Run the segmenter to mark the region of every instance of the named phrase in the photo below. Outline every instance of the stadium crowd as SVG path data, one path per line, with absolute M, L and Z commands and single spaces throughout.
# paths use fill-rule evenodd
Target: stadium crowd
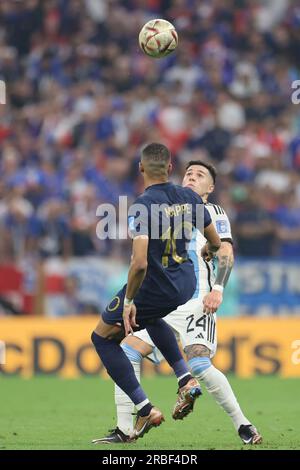
M 104 256 L 121 256 L 128 253 L 123 243 L 98 240 L 96 236 L 96 208 L 102 201 L 118 205 L 118 196 L 126 194 L 132 200 L 142 189 L 137 167 L 141 147 L 149 141 L 162 141 L 171 148 L 174 164 L 173 181 L 180 182 L 188 160 L 201 158 L 215 164 L 220 175 L 212 201 L 223 205 L 232 221 L 237 253 L 243 256 L 275 256 L 294 257 L 300 250 L 300 107 L 291 102 L 292 82 L 300 78 L 300 4 L 286 0 L 173 0 L 2 0 L 0 4 L 0 78 L 7 83 L 7 103 L 0 106 L 0 254 L 2 260 L 15 260 L 30 256 L 81 256 L 97 254 Z M 154 60 L 144 55 L 138 48 L 137 37 L 142 24 L 154 17 L 163 17 L 173 22 L 179 34 L 179 44 L 177 52 L 162 60 Z

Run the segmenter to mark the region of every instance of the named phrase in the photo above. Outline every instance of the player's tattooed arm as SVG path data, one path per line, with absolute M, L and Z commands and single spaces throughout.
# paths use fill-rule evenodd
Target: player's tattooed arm
M 203 300 L 203 314 L 211 314 L 215 313 L 221 304 L 223 300 L 223 290 L 228 280 L 233 266 L 234 260 L 233 251 L 231 243 L 225 241 L 221 243 L 221 246 L 217 253 L 218 261 L 218 266 L 215 284 L 212 288 L 211 292 L 206 295 Z
M 221 242 L 221 246 L 217 254 L 218 261 L 218 265 L 215 284 L 225 287 L 227 283 L 231 273 L 233 267 L 234 261 L 233 248 L 231 242 Z

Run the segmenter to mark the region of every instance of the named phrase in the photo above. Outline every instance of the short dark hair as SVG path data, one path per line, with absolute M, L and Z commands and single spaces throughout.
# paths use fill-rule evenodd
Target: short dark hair
M 186 170 L 188 170 L 191 166 L 198 165 L 205 167 L 209 172 L 213 180 L 214 185 L 215 184 L 217 175 L 217 171 L 215 167 L 211 164 L 208 163 L 201 160 L 191 160 L 193 161 L 189 161 L 186 167 Z
M 142 151 L 142 157 L 141 159 L 146 168 L 147 173 L 148 173 L 152 176 L 160 176 L 163 174 L 167 173 L 168 167 L 170 160 L 171 156 L 169 150 L 165 145 L 158 143 L 151 143 L 145 147 Z

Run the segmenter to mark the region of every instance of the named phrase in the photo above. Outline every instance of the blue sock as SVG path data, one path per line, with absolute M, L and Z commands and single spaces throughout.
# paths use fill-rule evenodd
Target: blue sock
M 119 344 L 112 340 L 104 338 L 93 332 L 91 336 L 92 341 L 99 356 L 108 373 L 113 380 L 130 398 L 135 405 L 138 405 L 144 402 L 144 407 L 140 411 L 143 413 L 145 406 L 148 410 L 149 401 L 136 378 L 134 370 L 129 360 Z M 151 408 L 153 407 L 150 403 Z
M 199 377 L 201 374 L 203 372 L 211 366 L 211 361 L 209 357 L 196 357 L 191 359 L 187 362 L 194 376 Z
M 143 357 L 141 353 L 129 345 L 125 343 L 122 343 L 121 346 L 122 349 L 131 363 L 134 362 L 141 363 Z
M 122 349 L 131 363 L 134 362 L 140 363 L 142 361 L 143 357 L 141 353 L 129 345 L 125 343 L 121 344 Z M 138 414 L 141 416 L 148 416 L 152 408 L 152 406 L 150 402 L 147 403 L 139 409 L 141 410 L 138 410 Z
M 175 335 L 173 331 L 167 323 L 162 319 L 157 319 L 152 323 L 145 326 L 152 340 L 161 352 L 169 364 L 173 369 L 177 377 L 181 377 L 185 375 L 190 377 L 190 373 L 188 367 L 183 358 L 180 352 L 176 339 Z

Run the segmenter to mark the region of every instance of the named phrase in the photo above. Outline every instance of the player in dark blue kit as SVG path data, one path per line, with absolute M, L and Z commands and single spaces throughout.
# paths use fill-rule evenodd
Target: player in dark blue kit
M 152 143 L 143 150 L 140 166 L 140 170 L 144 178 L 145 192 L 136 201 L 129 214 L 129 225 L 133 238 L 132 256 L 127 283 L 117 294 L 106 308 L 92 336 L 92 340 L 98 354 L 112 379 L 131 399 L 139 412 L 131 439 L 142 437 L 151 427 L 160 425 L 164 418 L 161 412 L 151 404 L 137 380 L 131 364 L 118 343 L 123 337 L 137 328 L 146 328 L 152 340 L 165 357 L 177 376 L 179 389 L 178 398 L 173 414 L 177 420 L 185 417 L 193 408 L 195 399 L 201 394 L 200 384 L 192 377 L 178 347 L 174 333 L 162 318 L 191 298 L 195 290 L 196 282 L 192 261 L 188 257 L 186 247 L 190 239 L 193 227 L 204 230 L 204 236 L 208 240 L 206 257 L 212 257 L 219 248 L 221 243 L 212 223 L 209 213 L 204 207 L 202 200 L 194 191 L 168 182 L 168 176 L 172 168 L 168 149 L 162 144 Z

